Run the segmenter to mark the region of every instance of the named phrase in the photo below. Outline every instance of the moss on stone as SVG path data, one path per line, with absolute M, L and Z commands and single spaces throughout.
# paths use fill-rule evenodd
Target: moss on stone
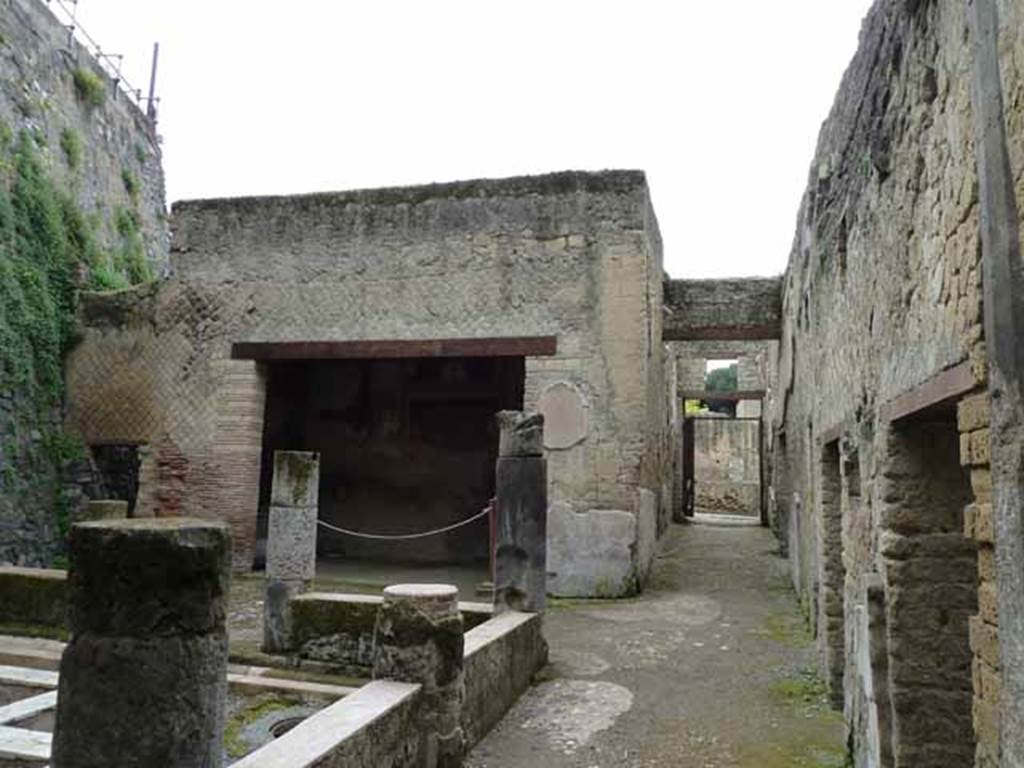
M 69 630 L 63 626 L 51 626 L 40 624 L 0 621 L 0 635 L 5 635 L 19 637 L 50 639 L 66 642 L 71 639 Z
M 21 625 L 27 629 L 33 627 L 48 627 L 62 630 L 67 627 L 68 589 L 65 571 L 6 567 L 0 569 L 0 621 L 12 625 Z
M 375 602 L 352 602 L 323 599 L 300 598 L 291 602 L 293 635 L 296 646 L 312 638 L 323 637 L 341 633 L 354 634 L 373 633 L 379 604 Z
M 762 627 L 758 629 L 757 633 L 783 645 L 794 648 L 803 648 L 808 646 L 813 640 L 804 621 L 788 612 L 770 613 L 766 618 Z
M 804 669 L 795 674 L 772 683 L 770 690 L 775 697 L 789 704 L 808 706 L 827 706 L 827 687 L 814 670 L 810 669 Z
M 228 720 L 225 727 L 224 740 L 225 750 L 229 756 L 236 759 L 245 756 L 251 749 L 250 745 L 245 741 L 243 734 L 246 727 L 265 715 L 278 711 L 302 705 L 303 701 L 299 698 L 283 696 L 275 694 L 267 694 L 257 699 L 255 703 L 241 710 Z
M 737 768 L 853 768 L 844 749 L 817 735 L 794 734 L 792 738 L 762 743 L 742 751 L 736 764 Z

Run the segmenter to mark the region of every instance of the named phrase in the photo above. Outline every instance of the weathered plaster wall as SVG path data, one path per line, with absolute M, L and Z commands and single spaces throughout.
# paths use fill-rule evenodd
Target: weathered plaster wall
M 860 45 L 821 133 L 799 217 L 783 295 L 782 342 L 768 363 L 772 522 L 791 559 L 795 582 L 819 636 L 823 665 L 836 701 L 844 701 L 859 767 L 890 750 L 897 766 L 998 765 L 999 680 L 987 442 L 985 345 L 983 340 L 977 176 L 974 162 L 966 4 L 947 0 L 914 3 L 878 0 L 865 20 Z M 962 363 L 969 378 L 953 399 L 960 399 L 958 425 L 954 402 L 924 416 L 945 437 L 927 444 L 931 449 L 962 432 L 961 462 L 970 469 L 966 498 L 947 514 L 960 516 L 938 534 L 899 523 L 920 497 L 906 468 L 905 425 L 891 422 L 885 406 Z M 943 703 L 907 703 L 929 683 L 899 661 L 917 654 L 913 632 L 934 622 L 929 601 L 950 595 L 942 639 L 950 651 Z M 1007 118 L 1020 196 L 1022 176 L 1021 23 L 1024 2 L 1000 2 Z M 890 679 L 896 687 L 878 698 L 880 683 L 868 690 L 879 647 L 866 648 L 869 605 L 869 581 L 881 577 Z M 964 654 L 973 655 L 973 704 L 955 695 Z M 978 547 L 977 573 L 968 579 L 960 568 Z M 915 618 L 903 610 L 916 594 L 924 602 Z M 890 702 L 894 702 L 893 723 L 883 722 Z M 975 739 L 976 747 L 964 751 L 963 738 Z M 959 729 L 973 719 L 974 736 Z M 928 723 L 912 712 L 931 711 Z
M 135 237 L 140 237 L 145 259 L 155 275 L 167 269 L 169 244 L 160 146 L 155 130 L 141 111 L 113 86 L 92 57 L 76 42 L 69 39 L 68 32 L 41 0 L 0 0 L 0 148 L 15 146 L 21 133 L 31 137 L 34 152 L 39 155 L 42 174 L 69 200 L 99 250 L 108 255 L 135 246 Z M 0 370 L 0 503 L 0 563 L 48 564 L 61 547 L 61 511 L 74 506 L 83 486 L 97 488 L 87 462 L 71 468 L 61 477 L 53 446 L 60 441 L 60 404 L 41 406 L 23 384 L 9 385 L 10 371 Z M 78 69 L 95 74 L 101 103 L 91 103 L 75 88 L 74 75 Z M 91 282 L 93 265 L 83 265 L 76 281 L 83 286 Z M 1 169 L 6 185 L 10 165 Z M 126 235 L 124 217 L 132 219 Z
M 119 304 L 97 300 L 85 308 L 85 339 L 69 360 L 70 407 L 68 421 L 89 440 L 129 440 L 149 444 L 150 456 L 143 459 L 140 495 L 159 515 L 178 511 L 232 520 L 238 566 L 252 561 L 264 392 L 261 365 L 229 358 L 232 342 L 466 338 L 557 335 L 557 355 L 526 358 L 524 409 L 544 411 L 553 388 L 574 408 L 583 428 L 548 448 L 549 497 L 580 512 L 599 507 L 639 512 L 641 487 L 659 496 L 669 462 L 660 331 L 662 266 L 659 236 L 644 177 L 635 171 L 596 174 L 564 173 L 550 176 L 299 197 L 203 201 L 176 204 L 174 211 L 173 277 L 156 291 Z

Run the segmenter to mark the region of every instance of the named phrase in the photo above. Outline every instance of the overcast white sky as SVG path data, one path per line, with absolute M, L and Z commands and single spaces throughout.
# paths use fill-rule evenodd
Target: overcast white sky
M 80 23 L 106 50 L 124 53 L 127 77 L 145 89 L 153 41 L 161 42 L 158 84 L 168 199 L 308 192 L 527 174 L 567 169 L 641 168 L 647 172 L 665 244 L 665 267 L 676 278 L 779 273 L 784 269 L 818 130 L 855 48 L 861 21 L 872 0 L 738 0 L 711 2 L 648 0 L 293 0 L 289 3 L 230 0 L 79 0 Z

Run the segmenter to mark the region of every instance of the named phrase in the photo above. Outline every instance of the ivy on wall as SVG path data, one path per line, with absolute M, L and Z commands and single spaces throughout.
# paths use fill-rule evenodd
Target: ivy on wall
M 15 408 L 5 416 L 0 412 L 0 431 L 4 437 L 0 491 L 8 493 L 22 491 L 27 483 L 45 482 L 53 486 L 55 516 L 62 531 L 66 526 L 66 505 L 60 489 L 60 472 L 67 461 L 83 457 L 82 444 L 60 432 L 59 418 L 63 395 L 63 362 L 75 342 L 77 293 L 80 288 L 103 290 L 127 288 L 153 279 L 142 242 L 137 211 L 117 207 L 110 218 L 109 247 L 102 247 L 98 234 L 103 218 L 99 213 L 84 215 L 72 195 L 53 180 L 41 136 L 28 131 L 15 132 L 0 122 L 0 392 L 14 397 Z M 73 178 L 81 163 L 77 139 L 67 132 L 62 137 L 63 156 Z M 24 440 L 24 434 L 38 433 L 34 440 Z

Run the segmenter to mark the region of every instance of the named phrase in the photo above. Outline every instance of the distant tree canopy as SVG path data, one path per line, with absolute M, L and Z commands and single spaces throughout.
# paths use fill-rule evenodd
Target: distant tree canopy
M 738 382 L 737 363 L 728 366 L 711 370 L 706 374 L 705 383 L 705 389 L 709 392 L 733 392 L 738 390 Z M 724 401 L 708 401 L 706 405 L 710 411 L 735 416 L 737 403 Z
M 727 392 L 736 391 L 738 388 L 737 364 L 733 363 L 727 367 L 714 369 L 708 372 L 705 380 L 706 390 L 713 392 Z

